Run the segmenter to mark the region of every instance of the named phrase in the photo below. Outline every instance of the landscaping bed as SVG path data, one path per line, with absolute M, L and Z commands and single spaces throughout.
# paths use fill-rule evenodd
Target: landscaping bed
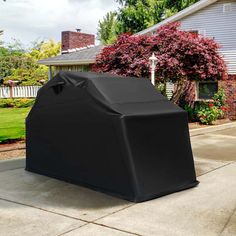
M 10 143 L 0 143 L 0 160 L 5 160 L 20 157 L 22 157 L 26 155 L 25 150 L 25 141 L 23 140 L 21 141 L 17 141 Z
M 20 149 L 18 150 L 14 150 L 2 152 L 0 152 L 0 161 L 3 160 L 15 159 L 16 158 L 25 157 L 26 155 L 25 149 Z

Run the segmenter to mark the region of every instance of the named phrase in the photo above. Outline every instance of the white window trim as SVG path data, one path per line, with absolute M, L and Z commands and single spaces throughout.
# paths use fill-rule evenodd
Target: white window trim
M 199 34 L 200 35 L 204 37 L 206 37 L 206 29 L 200 29 L 198 30 Z
M 199 96 L 199 83 L 202 83 L 200 82 L 205 83 L 218 83 L 218 81 L 196 81 L 195 86 L 196 84 L 195 89 L 195 101 L 209 101 L 209 102 L 214 100 L 212 99 L 200 99 Z

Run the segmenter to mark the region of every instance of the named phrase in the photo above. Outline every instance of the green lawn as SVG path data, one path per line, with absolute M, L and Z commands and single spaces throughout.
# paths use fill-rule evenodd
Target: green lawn
M 30 109 L 31 108 L 0 108 L 0 143 L 8 140 L 24 138 L 25 136 L 25 119 Z

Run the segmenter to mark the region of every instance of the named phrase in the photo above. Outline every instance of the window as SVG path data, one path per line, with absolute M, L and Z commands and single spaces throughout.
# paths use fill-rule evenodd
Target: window
M 227 4 L 223 4 L 223 13 L 231 12 L 232 10 L 231 3 L 225 3 Z
M 211 100 L 214 95 L 218 90 L 218 82 L 214 81 L 208 81 L 206 82 L 197 82 L 197 87 L 196 85 L 197 91 L 196 90 L 197 100 Z
M 198 35 L 199 31 L 198 33 L 198 30 L 192 30 L 188 31 L 188 32 L 194 35 Z
M 206 30 L 204 29 L 200 29 L 196 30 L 191 30 L 187 31 L 194 35 L 199 35 L 205 37 L 206 35 Z

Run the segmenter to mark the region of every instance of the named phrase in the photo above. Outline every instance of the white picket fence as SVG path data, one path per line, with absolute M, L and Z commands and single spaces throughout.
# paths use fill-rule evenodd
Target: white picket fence
M 5 87 L 0 87 L 0 98 L 33 98 L 37 96 L 37 93 L 41 86 L 15 86 L 11 87 L 3 86 Z M 169 82 L 167 82 L 166 85 L 166 93 L 169 100 L 172 97 L 174 88 L 174 84 Z
M 5 87 L 0 87 L 0 98 L 33 98 L 37 96 L 37 93 L 41 86 L 17 86 L 11 87 L 3 86 Z

